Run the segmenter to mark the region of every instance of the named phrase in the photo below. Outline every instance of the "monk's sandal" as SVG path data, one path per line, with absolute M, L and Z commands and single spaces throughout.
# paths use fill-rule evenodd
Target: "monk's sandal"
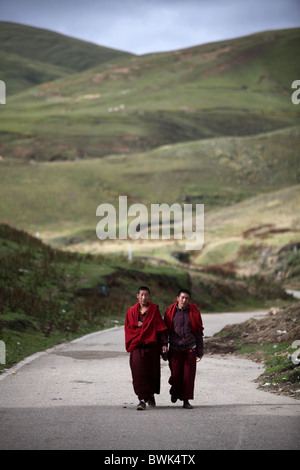
M 153 396 L 154 397 L 150 397 L 150 398 L 147 403 L 148 403 L 149 408 L 150 407 L 154 407 L 156 406 L 155 397 Z
M 193 407 L 189 402 L 188 400 L 184 400 L 183 408 L 188 409 L 193 409 Z
M 140 401 L 140 402 L 137 406 L 137 410 L 146 410 L 146 403 L 144 401 Z

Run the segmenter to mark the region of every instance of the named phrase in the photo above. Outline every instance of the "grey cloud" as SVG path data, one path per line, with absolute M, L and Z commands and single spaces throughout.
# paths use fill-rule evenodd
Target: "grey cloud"
M 0 20 L 13 21 L 56 31 L 68 35 L 107 46 L 138 53 L 172 50 L 257 32 L 262 30 L 294 27 L 299 26 L 300 20 L 299 0 L 140 0 L 54 0 L 50 1 L 32 0 L 1 0 Z

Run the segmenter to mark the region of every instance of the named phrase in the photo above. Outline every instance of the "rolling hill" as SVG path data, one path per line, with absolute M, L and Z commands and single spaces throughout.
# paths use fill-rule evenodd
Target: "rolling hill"
M 296 59 L 300 33 L 299 29 L 270 31 L 236 39 L 209 44 L 178 51 L 140 56 L 123 56 L 119 59 L 106 61 L 78 73 L 72 73 L 49 83 L 45 83 L 10 97 L 6 106 L 0 108 L 0 132 L 2 143 L 0 150 L 3 157 L 13 157 L 39 160 L 70 160 L 78 158 L 99 157 L 106 155 L 146 151 L 164 145 L 223 136 L 246 136 L 288 127 L 299 124 L 299 110 L 291 101 L 291 84 L 300 74 L 300 66 Z M 52 67 L 67 67 L 68 61 L 56 60 Z M 40 48 L 35 58 L 40 60 Z M 10 51 L 15 55 L 15 47 Z
M 242 232 L 254 229 L 256 220 L 260 227 L 266 222 L 272 234 L 266 235 L 262 251 L 268 246 L 275 250 L 298 239 L 297 194 L 300 182 L 299 163 L 299 110 L 291 101 L 291 83 L 300 73 L 295 54 L 300 29 L 265 32 L 241 38 L 165 53 L 115 58 L 82 71 L 69 72 L 75 65 L 70 64 L 65 76 L 52 82 L 48 82 L 9 97 L 7 105 L 0 107 L 1 162 L 0 211 L 1 219 L 20 229 L 38 232 L 43 239 L 57 246 L 84 251 L 127 253 L 127 243 L 111 242 L 100 243 L 95 234 L 97 206 L 105 202 L 117 205 L 119 194 L 128 195 L 128 203 L 140 202 L 149 207 L 153 202 L 205 204 L 206 230 L 206 245 L 200 253 L 190 253 L 185 258 L 200 266 L 237 262 L 239 251 L 257 245 L 257 236 L 246 240 Z M 135 254 L 160 258 L 175 263 L 185 249 L 179 241 L 134 243 Z M 288 188 L 292 188 L 284 204 L 290 215 L 286 220 L 274 214 L 272 199 L 280 201 Z M 48 57 L 52 67 L 63 67 L 50 47 Z M 238 215 L 226 223 L 228 211 Z M 14 45 L 8 54 L 16 54 L 17 49 Z M 69 38 L 72 47 L 80 44 Z M 244 204 L 244 212 L 239 210 L 239 204 Z M 29 51 L 24 60 L 31 61 Z
M 59 232 L 67 225 L 72 233 L 84 226 L 93 236 L 96 223 L 95 211 L 98 205 L 107 202 L 117 206 L 119 195 L 126 194 L 130 203 L 141 202 L 147 206 L 159 202 L 189 204 L 204 203 L 206 212 L 231 205 L 262 193 L 273 191 L 300 184 L 298 153 L 300 141 L 298 126 L 269 133 L 243 137 L 223 137 L 161 147 L 148 152 L 107 156 L 101 159 L 86 159 L 69 162 L 29 162 L 25 160 L 13 161 L 6 159 L 0 163 L 1 178 L 0 193 L 0 211 L 2 219 L 19 228 L 42 232 L 49 230 Z
M 199 266 L 233 263 L 244 272 L 253 272 L 262 252 L 268 248 L 275 254 L 282 246 L 299 241 L 300 226 L 298 213 L 300 180 L 298 160 L 299 128 L 295 127 L 260 135 L 243 137 L 226 137 L 202 140 L 196 142 L 166 146 L 145 153 L 128 155 L 114 155 L 99 159 L 87 159 L 70 162 L 35 162 L 3 160 L 0 164 L 1 177 L 0 196 L 0 207 L 1 219 L 21 229 L 37 232 L 43 240 L 53 245 L 77 251 L 100 253 L 118 253 L 127 255 L 128 241 L 132 244 L 134 257 L 148 256 L 174 263 L 179 259 L 188 260 Z M 160 203 L 205 204 L 205 246 L 198 252 L 185 252 L 184 241 L 164 240 L 107 240 L 100 242 L 96 236 L 96 226 L 99 220 L 96 216 L 96 208 L 102 203 L 110 203 L 118 208 L 118 197 L 123 194 L 128 196 L 128 206 L 134 203 L 144 203 L 150 212 L 150 204 Z M 250 255 L 244 256 L 243 250 Z M 250 236 L 244 235 L 249 230 Z
M 282 287 L 300 288 L 300 225 L 299 110 L 291 101 L 291 83 L 300 76 L 298 53 L 300 29 L 265 32 L 246 37 L 166 53 L 137 56 L 105 48 L 47 31 L 9 23 L 0 23 L 0 53 L 3 69 L 0 79 L 5 80 L 8 92 L 7 104 L 0 108 L 0 335 L 7 345 L 9 365 L 34 352 L 80 335 L 124 321 L 124 314 L 138 285 L 147 284 L 154 293 L 152 300 L 163 307 L 169 303 L 177 288 L 185 286 L 193 291 L 193 298 L 204 311 L 226 311 L 276 305 L 292 301 Z M 97 223 L 96 208 L 103 203 L 118 205 L 119 194 L 128 196 L 128 204 L 143 203 L 149 208 L 154 203 L 205 204 L 205 241 L 202 250 L 186 252 L 184 240 L 97 240 L 95 231 Z M 133 260 L 127 261 L 128 242 L 132 244 Z
M 126 52 L 104 47 L 47 30 L 10 22 L 0 22 L 0 43 L 1 77 L 6 83 L 8 96 L 39 84 L 48 82 L 92 67 L 118 58 L 133 55 Z

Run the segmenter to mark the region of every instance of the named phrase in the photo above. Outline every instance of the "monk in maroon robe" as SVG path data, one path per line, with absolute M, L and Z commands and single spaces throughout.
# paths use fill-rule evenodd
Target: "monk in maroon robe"
M 177 293 L 177 301 L 166 309 L 164 320 L 168 328 L 169 338 L 169 352 L 168 356 L 171 375 L 169 382 L 171 386 L 170 392 L 171 396 L 171 401 L 174 403 L 179 399 L 183 401 L 183 407 L 189 409 L 193 408 L 189 401 L 194 398 L 194 385 L 196 373 L 196 360 L 202 358 L 203 354 L 203 327 L 201 315 L 196 304 L 189 303 L 191 295 L 188 290 L 182 289 Z
M 130 353 L 130 366 L 132 374 L 133 386 L 135 392 L 140 402 L 137 407 L 138 410 L 146 410 L 146 402 L 150 406 L 155 406 L 155 401 L 154 394 L 160 394 L 160 353 L 167 354 L 167 328 L 161 316 L 158 305 L 150 302 L 150 292 L 149 287 L 139 287 L 137 296 L 138 302 L 130 308 L 127 312 L 125 320 L 125 341 L 126 351 Z

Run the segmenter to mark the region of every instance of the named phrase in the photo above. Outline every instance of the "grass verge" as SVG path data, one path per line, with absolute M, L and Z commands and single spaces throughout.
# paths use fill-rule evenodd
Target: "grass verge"
M 300 397 L 300 374 L 299 359 L 297 359 L 296 341 L 300 339 L 300 302 L 278 309 L 271 309 L 268 316 L 259 320 L 255 319 L 251 319 L 237 325 L 229 325 L 224 328 L 217 334 L 206 340 L 206 352 L 212 354 L 236 354 L 264 364 L 265 370 L 256 380 L 260 388 L 273 392 L 290 396 L 299 399 Z

